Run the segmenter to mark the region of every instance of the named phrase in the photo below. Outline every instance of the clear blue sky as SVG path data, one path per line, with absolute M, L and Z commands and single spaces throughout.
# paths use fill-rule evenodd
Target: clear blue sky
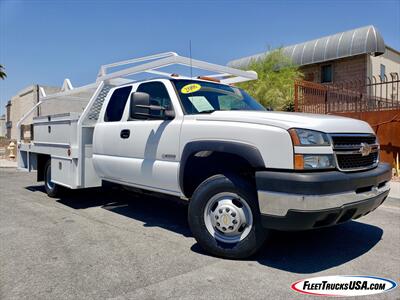
M 8 78 L 0 83 L 0 113 L 4 112 L 4 105 L 17 91 L 32 83 L 57 86 L 61 85 L 64 78 L 68 77 L 76 87 L 94 81 L 100 65 L 124 59 L 167 51 L 174 51 L 188 56 L 188 43 L 192 40 L 192 57 L 226 65 L 232 59 L 264 51 L 270 46 L 275 47 L 297 43 L 342 31 L 371 24 L 376 26 L 382 34 L 387 45 L 400 50 L 400 0 L 384 1 L 206 1 L 87 1 L 28 0 L 24 1 L 0 0 L 0 64 L 4 64 Z

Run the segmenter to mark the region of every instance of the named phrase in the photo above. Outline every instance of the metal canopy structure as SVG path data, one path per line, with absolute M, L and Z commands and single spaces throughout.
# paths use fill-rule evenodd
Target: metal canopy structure
M 283 53 L 288 57 L 296 64 L 300 66 L 349 57 L 362 54 L 371 54 L 376 56 L 381 55 L 385 52 L 385 44 L 383 38 L 379 32 L 374 26 L 370 25 L 370 26 L 363 27 L 343 32 L 313 40 L 302 43 L 289 46 L 283 48 Z M 266 52 L 234 60 L 229 62 L 227 66 L 242 68 L 248 66 L 251 61 L 254 60 L 260 59 L 266 55 Z

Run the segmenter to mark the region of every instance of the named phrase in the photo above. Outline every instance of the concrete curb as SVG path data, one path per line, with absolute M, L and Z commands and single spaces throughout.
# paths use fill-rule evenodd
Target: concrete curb
M 390 194 L 389 192 L 389 197 L 398 199 L 399 201 L 400 199 L 400 182 L 398 181 L 391 181 L 390 183 L 391 187 Z
M 0 159 L 0 168 L 17 168 L 17 163 L 16 161 L 12 161 L 4 159 Z

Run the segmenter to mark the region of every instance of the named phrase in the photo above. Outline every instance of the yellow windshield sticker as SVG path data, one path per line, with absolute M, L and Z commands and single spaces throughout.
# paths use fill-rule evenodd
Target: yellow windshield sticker
M 201 89 L 201 85 L 199 84 L 188 84 L 183 87 L 182 86 L 181 92 L 182 94 L 186 94 L 193 93 Z

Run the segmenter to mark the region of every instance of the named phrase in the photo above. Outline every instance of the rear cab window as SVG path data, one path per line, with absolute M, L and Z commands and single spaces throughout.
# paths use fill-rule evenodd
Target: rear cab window
M 128 86 L 116 89 L 115 89 L 108 103 L 105 114 L 104 119 L 105 122 L 116 122 L 121 121 L 122 116 L 127 102 L 132 89 L 132 86 Z

